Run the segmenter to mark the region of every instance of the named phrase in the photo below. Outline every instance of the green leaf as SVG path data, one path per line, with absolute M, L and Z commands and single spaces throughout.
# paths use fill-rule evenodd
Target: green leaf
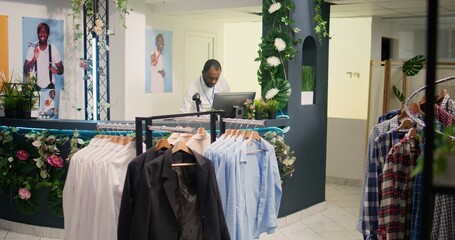
M 31 198 L 27 200 L 23 200 L 18 197 L 17 195 L 17 191 L 16 190 L 14 201 L 16 205 L 17 210 L 22 214 L 24 215 L 31 216 L 37 214 L 40 208 L 40 195 L 39 190 L 32 190 L 31 193 L 32 193 Z
M 393 86 L 393 91 L 395 95 L 400 101 L 402 103 L 404 103 L 406 99 L 406 98 L 401 92 L 394 84 Z
M 408 76 L 414 76 L 418 74 L 419 72 L 423 67 L 423 63 L 426 59 L 425 56 L 421 55 L 418 55 L 406 61 L 403 66 L 402 71 Z
M 47 205 L 48 205 L 48 209 L 50 213 L 59 217 L 63 217 L 63 211 L 62 198 L 59 196 L 58 191 L 59 190 L 53 190 L 55 191 L 51 191 L 48 196 L 48 200 Z
M 262 94 L 266 94 L 268 90 L 273 89 L 271 88 L 276 88 L 280 91 L 272 98 L 278 101 L 277 111 L 278 110 L 280 110 L 286 107 L 287 103 L 288 103 L 291 92 L 291 88 L 290 83 L 286 80 L 282 78 L 277 78 L 270 81 L 268 82 Z

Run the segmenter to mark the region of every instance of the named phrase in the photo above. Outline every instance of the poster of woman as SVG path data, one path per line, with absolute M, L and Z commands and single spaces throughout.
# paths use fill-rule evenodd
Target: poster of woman
M 36 75 L 37 78 L 36 85 L 38 89 L 60 89 L 64 88 L 64 27 L 63 20 L 37 18 L 23 17 L 22 22 L 22 31 L 23 37 L 22 41 L 24 66 L 23 65 L 24 74 L 27 75 L 31 73 Z
M 172 45 L 173 39 L 172 32 L 169 31 L 146 29 L 146 43 L 145 60 L 146 62 L 145 93 L 163 93 L 172 92 Z

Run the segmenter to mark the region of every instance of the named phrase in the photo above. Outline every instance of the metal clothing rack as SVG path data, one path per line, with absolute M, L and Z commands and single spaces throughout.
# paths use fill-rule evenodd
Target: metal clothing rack
M 409 95 L 406 99 L 404 104 L 404 108 L 406 112 L 408 117 L 412 119 L 414 122 L 423 127 L 425 127 L 426 126 L 424 122 L 420 119 L 414 116 L 409 110 L 409 106 L 411 102 L 411 99 L 416 95 L 427 88 L 427 85 L 425 85 L 417 89 Z M 455 79 L 455 76 L 448 76 L 450 77 L 443 78 L 435 81 L 434 83 L 435 85 L 441 83 L 447 82 Z
M 98 131 L 102 130 L 106 130 L 123 131 L 134 131 L 135 129 L 135 124 L 123 123 L 98 123 L 97 122 L 96 127 Z
M 217 110 L 213 111 L 210 111 L 191 113 L 174 114 L 168 115 L 164 115 L 148 117 L 136 117 L 135 120 L 136 147 L 136 155 L 142 154 L 143 150 L 142 143 L 143 131 L 145 127 L 145 139 L 146 149 L 152 148 L 152 132 L 153 130 L 148 127 L 153 125 L 153 120 L 164 119 L 169 119 L 184 117 L 195 117 L 203 115 L 210 115 L 210 126 L 211 142 L 214 142 L 216 139 L 216 126 L 217 116 L 219 116 L 222 120 L 226 111 L 221 110 Z M 219 121 L 220 132 L 224 134 L 225 128 L 225 124 L 223 121 Z M 191 122 L 188 118 L 187 121 Z

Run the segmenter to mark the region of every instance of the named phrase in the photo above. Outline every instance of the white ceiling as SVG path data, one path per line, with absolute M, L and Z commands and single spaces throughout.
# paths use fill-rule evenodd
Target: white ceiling
M 261 17 L 254 13 L 260 13 L 262 6 L 262 0 L 163 0 L 144 0 L 151 11 L 160 14 L 196 19 L 220 22 L 235 22 L 262 21 Z M 332 4 L 330 16 L 334 18 L 353 17 L 369 17 L 376 16 L 391 20 L 400 18 L 400 23 L 405 18 L 410 18 L 410 21 L 415 22 L 415 18 L 427 16 L 427 0 L 324 0 Z M 455 5 L 455 0 L 439 0 L 439 16 L 445 16 L 444 22 L 448 24 L 455 23 Z M 424 21 L 420 21 L 424 24 Z

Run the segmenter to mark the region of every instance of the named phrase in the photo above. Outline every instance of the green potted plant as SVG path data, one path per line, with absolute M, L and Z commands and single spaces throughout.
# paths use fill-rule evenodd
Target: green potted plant
M 308 105 L 313 104 L 314 92 L 313 93 L 314 88 L 314 84 L 315 76 L 314 70 L 312 66 L 303 65 L 302 68 L 302 75 L 301 96 L 301 105 Z
M 266 101 L 266 108 L 268 113 L 269 119 L 275 119 L 276 117 L 276 111 L 278 110 L 279 102 L 275 99 L 270 99 Z
M 255 112 L 255 119 L 260 120 L 266 117 L 267 117 L 268 113 L 267 115 L 266 102 L 261 98 L 259 98 L 254 100 Z
M 18 118 L 31 118 L 31 110 L 34 109 L 38 101 L 38 97 L 34 95 L 36 91 L 35 86 L 36 77 L 32 72 L 28 78 L 21 82 L 20 78 L 11 73 L 12 77 L 7 78 L 4 72 L 0 72 L 0 83 L 1 87 L 0 92 L 0 107 L 5 111 L 5 117 Z

